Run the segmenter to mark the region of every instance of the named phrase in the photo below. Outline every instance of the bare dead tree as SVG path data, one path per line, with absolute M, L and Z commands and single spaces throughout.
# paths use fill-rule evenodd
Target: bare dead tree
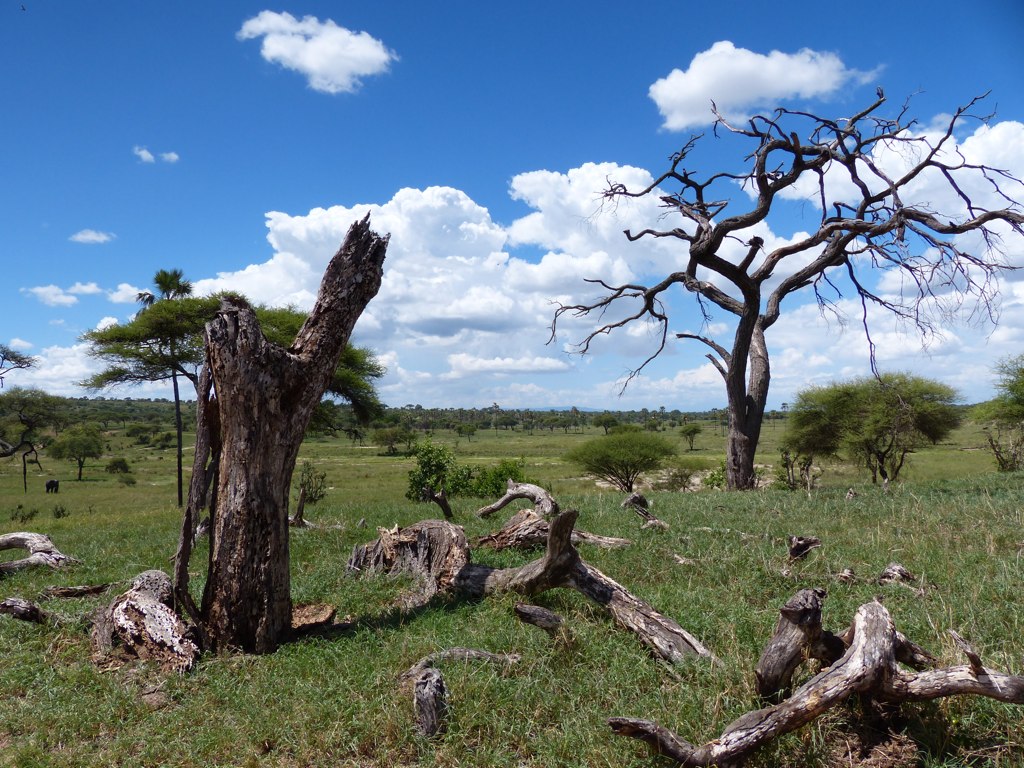
M 730 489 L 749 489 L 755 486 L 754 463 L 770 381 L 770 365 L 765 333 L 780 317 L 784 298 L 802 289 L 811 288 L 822 312 L 839 314 L 837 299 L 844 289 L 858 299 L 874 366 L 874 348 L 868 322 L 869 307 L 876 306 L 915 326 L 925 336 L 935 332 L 939 318 L 968 309 L 994 322 L 998 292 L 995 276 L 1009 265 L 1002 254 L 1002 235 L 1024 235 L 1023 183 L 1006 170 L 970 162 L 956 145 L 955 130 L 967 121 L 989 119 L 974 113 L 984 95 L 957 109 L 940 133 L 922 131 L 907 115 L 907 103 L 892 118 L 883 115 L 884 96 L 880 90 L 876 101 L 851 117 L 836 119 L 785 109 L 752 117 L 745 126 L 732 125 L 716 110 L 715 130 L 753 145 L 743 170 L 699 177 L 687 167 L 703 136 L 695 136 L 670 158 L 670 167 L 644 189 L 632 190 L 614 182 L 603 192 L 607 203 L 657 194 L 670 220 L 664 229 L 625 230 L 627 239 L 672 238 L 686 245 L 681 269 L 650 285 L 613 285 L 599 279 L 589 280 L 608 292 L 592 302 L 557 307 L 552 324 L 552 340 L 562 316 L 598 316 L 600 324 L 577 344 L 579 353 L 587 353 L 595 339 L 637 321 L 653 322 L 660 330 L 658 347 L 630 375 L 627 383 L 667 347 L 670 323 L 664 301 L 668 291 L 678 285 L 695 295 L 706 324 L 714 307 L 736 317 L 732 343 L 717 341 L 702 333 L 676 333 L 676 338 L 699 341 L 711 350 L 706 356 L 724 378 L 728 403 L 727 481 Z M 783 194 L 803 196 L 810 180 L 821 212 L 816 230 L 768 251 L 757 232 Z M 941 211 L 915 196 L 914 186 L 924 181 L 939 186 L 959 203 Z M 905 288 L 893 296 L 872 288 L 871 272 L 897 271 Z M 746 210 L 727 216 L 731 196 L 741 189 Z M 611 321 L 613 307 L 622 311 Z
M 260 653 L 273 651 L 291 632 L 292 605 L 290 600 L 288 496 L 297 454 L 313 410 L 327 387 L 359 315 L 379 289 L 388 239 L 371 231 L 368 216 L 352 225 L 342 246 L 328 264 L 315 305 L 290 347 L 286 349 L 265 339 L 253 309 L 242 300 L 225 300 L 218 315 L 206 325 L 206 360 L 198 387 L 197 440 L 192 479 L 176 558 L 173 583 L 176 601 L 198 625 L 206 649 L 217 651 L 235 649 Z M 201 606 L 197 609 L 189 590 L 188 564 L 203 506 L 210 509 L 209 566 Z

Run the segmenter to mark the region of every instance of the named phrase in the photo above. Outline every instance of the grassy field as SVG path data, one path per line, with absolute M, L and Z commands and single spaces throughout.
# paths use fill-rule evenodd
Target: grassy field
M 436 508 L 403 498 L 410 461 L 342 440 L 307 440 L 301 456 L 327 473 L 330 492 L 306 517 L 330 527 L 292 532 L 292 591 L 295 602 L 327 602 L 360 621 L 348 635 L 291 643 L 272 655 L 207 657 L 191 675 L 169 678 L 146 666 L 97 665 L 92 661 L 85 616 L 116 594 L 81 600 L 49 600 L 44 607 L 65 620 L 59 627 L 41 627 L 0 617 L 0 766 L 663 766 L 642 744 L 613 737 L 604 721 L 612 715 L 653 718 L 695 743 L 713 739 L 734 718 L 757 706 L 751 672 L 785 602 L 800 587 L 826 587 L 824 627 L 837 631 L 847 626 L 857 606 L 881 594 L 899 629 L 949 665 L 963 663 L 946 631 L 954 628 L 974 645 L 990 667 L 1021 674 L 1024 655 L 1024 476 L 995 474 L 980 431 L 967 424 L 950 442 L 915 455 L 901 482 L 886 495 L 853 467 L 825 466 L 821 488 L 812 495 L 769 490 L 746 494 L 650 492 L 656 514 L 672 526 L 668 531 L 640 531 L 638 517 L 620 509 L 622 493 L 600 489 L 560 458 L 569 447 L 598 433 L 487 431 L 466 440 L 441 431 L 433 439 L 452 445 L 463 462 L 480 465 L 522 456 L 530 478 L 550 489 L 563 506 L 580 510 L 579 528 L 632 539 L 635 545 L 624 550 L 581 549 L 584 558 L 696 634 L 722 661 L 719 666 L 697 661 L 670 668 L 650 657 L 632 635 L 616 628 L 600 608 L 568 590 L 547 592 L 536 601 L 569 619 L 576 642 L 566 649 L 513 617 L 513 596 L 443 603 L 406 620 L 387 619 L 388 606 L 406 585 L 389 579 L 353 579 L 343 568 L 353 546 L 373 539 L 378 526 L 404 525 L 435 514 Z M 83 482 L 75 482 L 73 465 L 44 460 L 47 475 L 32 474 L 28 495 L 21 492 L 21 463 L 0 462 L 0 532 L 30 530 L 48 533 L 61 550 L 82 562 L 63 571 L 29 570 L 0 580 L 0 597 L 36 598 L 46 586 L 126 581 L 145 568 L 169 569 L 180 519 L 174 503 L 173 452 L 136 447 L 114 431 L 109 437 L 109 456 L 126 456 L 138 483 L 128 487 L 103 471 L 106 458 L 86 466 Z M 904 725 L 921 765 L 1024 765 L 1024 708 L 967 697 L 904 707 Z M 520 664 L 504 668 L 474 662 L 441 665 L 450 693 L 450 729 L 430 742 L 414 735 L 410 696 L 396 687 L 399 674 L 426 654 L 455 645 L 523 655 Z M 857 729 L 857 708 L 850 704 L 763 749 L 750 763 L 759 766 L 834 766 L 858 764 L 843 752 Z M 725 439 L 709 423 L 691 454 L 680 439 L 681 461 L 693 468 L 720 465 Z M 503 519 L 478 520 L 471 512 L 491 500 L 455 499 L 453 507 L 471 539 L 500 527 Z M 788 566 L 785 539 L 790 534 L 820 536 L 824 545 L 795 566 Z M 896 560 L 919 577 L 913 588 L 875 583 L 879 571 Z M 477 552 L 474 559 L 497 566 L 526 562 L 532 554 Z M 782 428 L 767 425 L 760 455 L 771 464 Z M 61 494 L 43 495 L 44 478 L 60 477 Z M 859 577 L 849 585 L 834 579 L 846 567 Z

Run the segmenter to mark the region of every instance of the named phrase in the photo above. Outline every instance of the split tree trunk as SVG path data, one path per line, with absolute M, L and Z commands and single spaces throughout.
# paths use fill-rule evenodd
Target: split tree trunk
M 210 373 L 209 386 L 200 394 L 198 428 L 217 431 L 215 435 L 198 434 L 197 440 L 219 453 L 211 512 L 210 564 L 199 616 L 205 641 L 214 652 L 235 649 L 259 653 L 272 652 L 290 631 L 291 615 L 288 533 L 288 498 L 295 461 L 313 409 L 321 399 L 359 315 L 379 289 L 388 239 L 369 230 L 369 216 L 351 226 L 344 243 L 327 267 L 316 304 L 290 348 L 282 348 L 265 340 L 251 306 L 226 298 L 216 318 L 206 326 L 206 367 Z M 203 499 L 210 470 L 206 463 L 212 454 L 197 451 L 189 505 L 179 547 L 176 581 L 179 598 L 187 603 L 187 536 L 192 538 L 198 510 L 192 508 L 192 498 Z

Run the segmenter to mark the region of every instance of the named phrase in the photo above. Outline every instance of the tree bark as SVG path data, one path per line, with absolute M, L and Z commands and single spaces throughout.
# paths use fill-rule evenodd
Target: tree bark
M 288 536 L 288 495 L 297 454 L 312 412 L 325 391 L 359 315 L 379 289 L 388 239 L 370 231 L 369 216 L 351 226 L 344 243 L 327 267 L 315 306 L 290 348 L 284 349 L 265 340 L 253 310 L 246 303 L 226 298 L 216 318 L 206 326 L 206 361 L 211 385 L 198 405 L 201 412 L 211 409 L 199 425 L 217 434 L 198 438 L 213 448 L 219 447 L 216 490 L 211 505 L 211 533 L 209 570 L 199 613 L 205 640 L 213 651 L 236 649 L 259 653 L 272 652 L 290 632 L 291 614 Z M 206 472 L 194 477 L 190 497 L 202 498 Z M 182 536 L 190 535 L 197 510 L 185 514 Z M 176 584 L 183 584 L 182 563 L 176 567 Z

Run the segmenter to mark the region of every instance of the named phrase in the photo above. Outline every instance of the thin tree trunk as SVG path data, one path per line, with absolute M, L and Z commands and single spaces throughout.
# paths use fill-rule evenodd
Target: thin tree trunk
M 211 502 L 210 563 L 200 614 L 207 643 L 213 651 L 236 649 L 257 653 L 272 652 L 291 630 L 291 611 L 288 536 L 288 495 L 297 454 L 312 412 L 326 388 L 359 315 L 379 288 L 387 240 L 370 231 L 368 217 L 352 225 L 343 245 L 327 267 L 316 304 L 291 347 L 286 350 L 265 340 L 251 306 L 227 299 L 216 317 L 206 327 L 206 362 L 213 383 L 198 408 L 210 411 L 198 426 L 218 430 L 215 436 L 197 436 L 197 441 L 220 448 L 215 495 Z M 181 563 L 176 568 L 179 591 L 183 580 Z M 206 482 L 205 476 L 193 476 L 193 484 Z M 201 498 L 201 489 L 193 488 L 189 495 Z
M 176 436 L 177 488 L 177 503 L 179 508 L 183 506 L 183 427 L 179 389 L 177 373 L 172 370 L 172 381 L 175 409 Z

